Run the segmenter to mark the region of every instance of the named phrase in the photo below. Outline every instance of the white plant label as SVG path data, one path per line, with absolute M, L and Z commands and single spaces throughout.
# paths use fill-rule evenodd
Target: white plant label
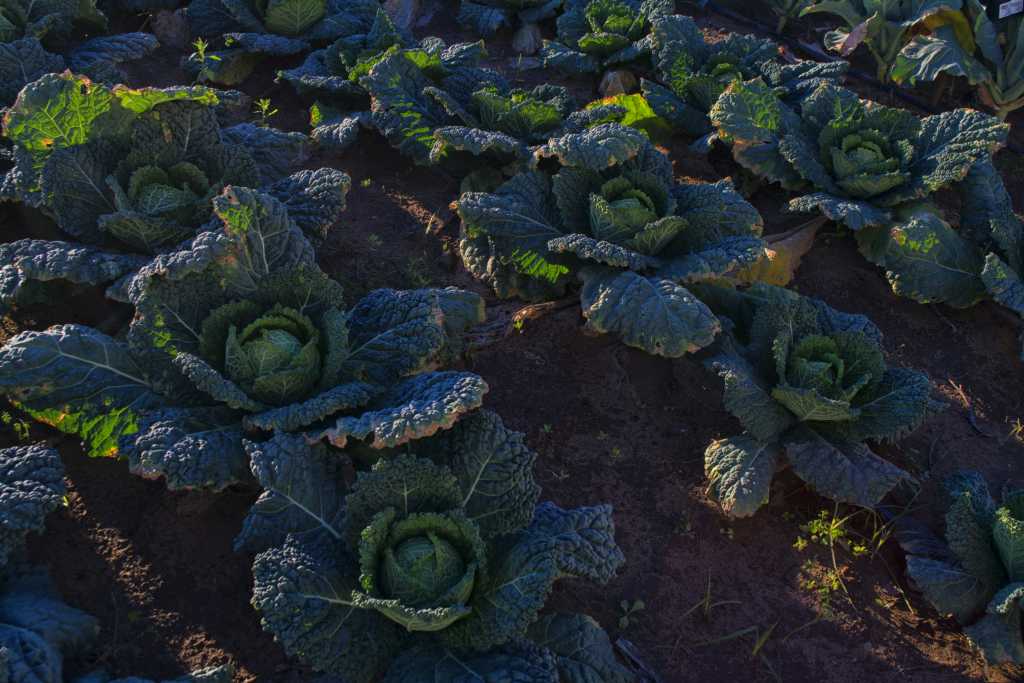
M 1024 12 L 1024 0 L 1011 0 L 1008 2 L 1003 2 L 999 8 L 999 18 L 1001 19 L 1018 14 L 1019 13 Z

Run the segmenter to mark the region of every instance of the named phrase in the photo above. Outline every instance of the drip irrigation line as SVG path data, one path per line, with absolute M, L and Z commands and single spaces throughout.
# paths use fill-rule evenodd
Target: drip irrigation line
M 714 0 L 705 0 L 697 4 L 710 13 L 718 14 L 728 19 L 754 28 L 771 35 L 774 41 L 785 44 L 791 51 L 808 55 L 816 61 L 834 62 L 843 60 L 828 54 L 816 46 L 793 40 L 784 35 L 780 35 L 771 27 L 761 22 L 721 6 Z M 851 67 L 847 74 L 887 93 L 930 114 L 942 113 L 926 102 L 906 92 L 903 88 L 883 83 L 873 76 Z M 1008 139 L 1006 148 L 1017 154 L 1024 155 L 1024 147 Z

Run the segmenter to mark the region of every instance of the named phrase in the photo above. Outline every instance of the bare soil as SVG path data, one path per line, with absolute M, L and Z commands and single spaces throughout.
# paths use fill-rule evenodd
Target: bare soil
M 1022 680 L 1022 669 L 987 669 L 952 621 L 938 616 L 906 585 L 903 556 L 891 541 L 878 552 L 857 558 L 841 549 L 836 560 L 845 589 L 819 590 L 834 564 L 822 546 L 794 547 L 804 524 L 832 506 L 785 475 L 779 477 L 770 505 L 750 520 L 730 521 L 704 496 L 703 451 L 710 440 L 738 432 L 739 425 L 721 406 L 721 383 L 694 358 L 666 361 L 584 333 L 578 307 L 569 304 L 473 352 L 465 363 L 491 386 L 487 402 L 540 453 L 536 470 L 547 498 L 566 506 L 612 502 L 627 566 L 608 588 L 566 581 L 557 588 L 552 606 L 592 613 L 614 636 L 629 640 L 664 681 L 895 681 Z M 168 678 L 201 666 L 235 661 L 239 681 L 306 681 L 313 674 L 286 658 L 250 606 L 250 558 L 232 553 L 231 542 L 256 492 L 176 493 L 129 475 L 123 462 L 87 459 L 73 440 L 34 426 L 33 433 L 58 445 L 66 461 L 69 506 L 50 517 L 45 536 L 31 539 L 30 557 L 49 568 L 67 601 L 99 617 L 104 635 L 99 653 L 70 665 L 72 675 L 101 666 L 117 674 Z M 1006 481 L 1024 482 L 1024 446 L 1010 436 L 1013 421 L 1024 417 L 1024 365 L 1019 358 L 1018 322 L 990 303 L 963 311 L 895 298 L 880 271 L 860 257 L 850 236 L 825 232 L 805 260 L 793 286 L 842 310 L 867 314 L 883 331 L 890 362 L 924 369 L 950 407 L 899 446 L 883 449 L 923 482 L 913 513 L 937 522 L 938 484 L 959 468 L 980 468 L 997 487 Z M 456 180 L 413 165 L 369 132 L 344 156 L 314 158 L 309 164 L 341 167 L 354 178 L 347 211 L 320 253 L 322 267 L 347 286 L 349 304 L 372 288 L 455 284 L 478 291 L 486 298 L 491 322 L 507 323 L 519 304 L 497 300 L 460 269 L 453 247 L 459 226 L 448 205 L 458 193 Z M 67 301 L 52 307 L 25 310 L 4 321 L 5 334 L 70 321 L 113 326 L 131 313 L 86 292 L 69 292 Z M 306 123 L 302 102 L 266 69 L 241 88 L 254 96 L 270 96 L 281 111 L 276 125 L 300 130 Z M 677 176 L 713 180 L 737 171 L 726 158 L 702 159 L 686 153 L 684 140 L 672 149 Z M 176 52 L 165 49 L 132 75 L 138 83 L 181 83 Z M 803 220 L 781 212 L 783 193 L 765 188 L 753 196 L 771 234 Z M 2 207 L 0 215 L 8 234 L 46 234 L 45 222 Z M 1005 150 L 997 158 L 1015 197 L 1024 210 L 1021 158 Z M 466 39 L 454 25 L 452 1 L 418 34 Z M 508 69 L 508 35 L 490 49 L 495 65 Z M 859 512 L 848 525 L 853 534 L 871 534 L 870 516 Z M 622 601 L 642 600 L 647 606 L 620 625 Z M 749 30 L 710 15 L 702 23 L 731 30 Z M 759 637 L 771 630 L 758 655 L 751 654 Z M 576 84 L 581 96 L 591 96 L 593 84 Z M 3 425 L 5 443 L 15 441 L 10 425 Z

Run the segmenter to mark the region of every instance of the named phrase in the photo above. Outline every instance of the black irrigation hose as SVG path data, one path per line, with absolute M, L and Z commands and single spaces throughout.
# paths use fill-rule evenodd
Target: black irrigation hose
M 775 41 L 783 43 L 795 52 L 800 52 L 810 56 L 817 61 L 843 61 L 839 58 L 833 57 L 816 46 L 793 40 L 783 35 L 777 34 L 774 29 L 757 20 L 748 17 L 721 6 L 714 0 L 704 0 L 703 8 L 712 13 L 718 14 L 733 21 L 753 27 L 771 35 Z M 940 113 L 934 107 L 920 99 L 908 93 L 902 88 L 883 83 L 873 76 L 858 70 L 851 68 L 848 75 L 891 94 L 913 106 L 931 114 Z M 1008 139 L 1006 148 L 1017 154 L 1024 155 L 1024 147 Z

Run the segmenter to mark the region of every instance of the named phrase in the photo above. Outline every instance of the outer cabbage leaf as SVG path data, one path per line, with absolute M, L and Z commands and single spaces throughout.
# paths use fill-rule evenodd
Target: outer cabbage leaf
M 831 442 L 808 429 L 798 429 L 786 436 L 785 454 L 795 473 L 817 491 L 830 499 L 870 508 L 875 506 L 894 488 L 909 476 L 905 471 L 875 455 L 865 444 L 857 442 L 839 443 Z
M 483 397 L 489 387 L 480 377 L 469 373 L 449 372 L 437 372 L 415 376 L 396 385 L 370 403 L 364 413 L 354 416 L 344 416 L 337 419 L 333 426 L 319 433 L 317 438 L 325 439 L 337 447 L 344 447 L 350 439 L 364 440 L 371 448 L 389 448 L 432 435 L 441 430 L 451 428 L 460 416 L 481 406 Z
M 529 638 L 541 647 L 551 651 L 556 657 L 559 679 L 568 683 L 586 683 L 590 681 L 599 681 L 603 683 L 633 683 L 637 677 L 617 661 L 612 644 L 608 636 L 592 618 L 577 614 L 555 614 L 542 617 L 529 628 Z
M 45 516 L 61 505 L 66 489 L 63 479 L 63 466 L 59 455 L 56 451 L 41 444 L 33 444 L 0 449 L 0 568 L 6 568 L 10 557 L 20 549 L 27 534 L 31 532 L 43 532 Z
M 383 683 L 430 683 L 436 681 L 444 681 L 452 683 L 502 683 L 506 681 L 528 681 L 532 683 L 558 683 L 560 679 L 550 653 L 525 643 L 521 645 L 504 646 L 484 653 L 457 653 L 449 649 L 423 647 L 403 653 L 389 667 Z
M 125 79 L 119 68 L 120 63 L 143 58 L 154 51 L 159 45 L 155 36 L 149 33 L 135 32 L 110 36 L 100 36 L 87 40 L 72 50 L 68 57 L 68 65 L 74 72 L 84 74 L 95 80 L 111 83 L 116 83 Z
M 547 253 L 548 241 L 564 235 L 558 208 L 551 190 L 551 181 L 544 173 L 533 172 L 516 175 L 492 193 L 466 193 L 458 200 L 457 207 L 462 223 L 460 250 L 467 268 L 472 274 L 490 284 L 502 298 L 518 296 L 528 300 L 540 300 L 560 295 L 569 279 L 569 268 Z
M 1016 582 L 1004 586 L 992 599 L 986 610 L 986 615 L 976 623 L 964 629 L 973 644 L 981 650 L 986 660 L 992 663 L 1024 663 L 1024 641 L 1022 637 L 1021 618 L 1022 614 L 1020 602 L 1024 597 L 1024 583 Z
M 685 288 L 669 280 L 642 276 L 630 271 L 598 270 L 594 269 L 583 272 L 584 284 L 581 296 L 581 306 L 589 328 L 599 333 L 614 333 L 625 343 L 655 355 L 670 357 L 680 357 L 709 345 L 721 328 L 717 319 L 704 304 Z
M 254 553 L 283 544 L 288 534 L 311 535 L 324 532 L 338 539 L 345 507 L 343 497 L 346 490 L 342 467 L 343 458 L 320 445 L 309 446 L 304 436 L 279 433 L 264 443 L 245 442 L 253 473 L 264 490 L 250 511 L 234 544 L 236 551 Z
M 0 42 L 0 106 L 11 105 L 22 88 L 45 74 L 63 71 L 66 67 L 64 59 L 60 56 L 46 51 L 36 38 L 30 37 L 8 42 Z
M 220 491 L 232 485 L 250 481 L 248 457 L 242 443 L 243 429 L 237 414 L 222 407 L 207 406 L 203 407 L 167 408 L 146 412 L 139 421 L 138 433 L 125 434 L 119 441 L 119 453 L 128 459 L 131 473 L 147 479 L 165 479 L 168 490 L 207 490 Z
M 41 422 L 82 438 L 91 456 L 117 455 L 119 437 L 137 432 L 142 412 L 164 406 L 166 400 L 126 345 L 90 328 L 77 325 L 60 325 L 43 332 L 24 332 L 11 339 L 0 351 L 0 388 L 12 402 Z
M 513 539 L 492 563 L 490 578 L 486 584 L 477 588 L 470 603 L 472 613 L 438 634 L 450 647 L 486 650 L 517 635 L 524 635 L 545 603 L 555 581 L 562 578 L 586 578 L 603 584 L 612 579 L 625 559 L 614 540 L 614 526 L 609 505 L 565 511 L 551 503 L 543 503 L 537 509 L 532 524 Z
M 347 174 L 331 168 L 321 168 L 314 170 L 305 170 L 297 172 L 284 178 L 267 188 L 267 193 L 279 200 L 286 208 L 289 216 L 313 242 L 321 241 L 327 237 L 329 230 L 346 207 L 346 197 L 351 185 L 351 179 Z
M 95 248 L 66 242 L 24 239 L 0 245 L 0 261 L 4 264 L 0 269 L 0 303 L 4 306 L 27 305 L 47 300 L 46 283 L 57 282 L 66 282 L 85 285 L 98 285 L 112 282 L 131 272 L 137 271 L 146 261 L 145 257 L 104 251 Z
M 253 565 L 254 583 L 252 604 L 261 614 L 263 627 L 271 632 L 289 655 L 300 657 L 320 672 L 342 677 L 353 683 L 370 683 L 402 649 L 402 628 L 374 611 L 357 608 L 351 600 L 352 591 L 359 589 L 357 561 L 341 546 L 325 535 L 317 537 L 290 536 L 282 547 L 273 548 L 258 555 Z
M 747 436 L 738 436 L 712 442 L 705 451 L 705 475 L 709 481 L 709 495 L 717 501 L 725 513 L 734 517 L 745 517 L 753 515 L 769 498 L 771 483 L 783 452 L 777 444 L 760 442 Z
M 0 670 L 14 681 L 26 681 L 30 683 L 60 683 L 63 679 L 63 658 L 84 655 L 84 650 L 93 644 L 99 632 L 98 622 L 92 617 L 63 603 L 42 568 L 29 566 L 19 566 L 14 572 L 8 571 L 4 580 L 0 603 Z
M 537 456 L 524 442 L 523 434 L 506 429 L 498 415 L 490 411 L 482 410 L 466 415 L 451 429 L 415 443 L 417 455 L 429 458 L 439 465 L 449 467 L 459 483 L 466 516 L 478 526 L 485 539 L 520 530 L 531 521 L 540 489 L 533 477 L 533 466 Z

